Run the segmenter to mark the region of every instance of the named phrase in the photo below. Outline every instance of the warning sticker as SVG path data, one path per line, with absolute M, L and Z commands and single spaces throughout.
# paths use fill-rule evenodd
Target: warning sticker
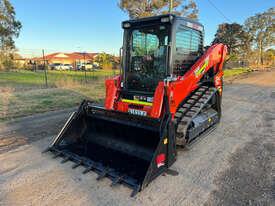
M 165 165 L 165 160 L 166 158 L 164 153 L 159 154 L 156 158 L 156 160 L 157 166 L 158 168 L 164 165 Z
M 195 76 L 198 77 L 203 74 L 209 63 L 209 58 L 208 56 L 202 66 L 197 68 L 194 72 Z

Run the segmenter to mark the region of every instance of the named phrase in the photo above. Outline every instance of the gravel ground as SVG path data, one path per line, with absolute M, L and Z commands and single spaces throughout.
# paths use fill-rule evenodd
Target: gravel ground
M 179 173 L 177 176 L 167 175 L 160 176 L 134 198 L 129 197 L 131 190 L 124 186 L 120 185 L 114 188 L 110 187 L 111 181 L 107 179 L 97 182 L 95 173 L 82 174 L 83 168 L 71 169 L 72 163 L 60 164 L 61 159 L 51 159 L 52 154 L 41 154 L 42 150 L 48 145 L 53 135 L 57 133 L 69 114 L 69 110 L 48 113 L 25 118 L 12 122 L 0 125 L 0 205 L 123 205 L 236 205 L 275 205 L 275 80 L 275 70 L 268 72 L 255 72 L 240 79 L 236 79 L 225 87 L 223 102 L 223 115 L 222 120 L 215 131 L 195 144 L 187 150 L 179 150 L 178 159 L 171 169 L 175 170 Z

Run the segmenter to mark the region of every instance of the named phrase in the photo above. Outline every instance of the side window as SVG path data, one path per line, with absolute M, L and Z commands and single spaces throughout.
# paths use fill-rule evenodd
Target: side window
M 173 68 L 174 74 L 179 75 L 184 75 L 190 68 L 194 63 L 199 56 L 200 56 L 200 52 L 202 45 L 202 36 L 201 32 L 192 29 L 187 27 L 181 26 L 180 25 L 176 32 L 175 41 L 175 53 L 173 62 Z
M 201 43 L 201 36 L 199 31 L 194 30 L 187 28 L 183 28 L 185 29 L 179 29 L 176 33 L 176 50 L 180 52 L 186 53 L 195 52 L 199 52 L 200 47 Z
M 176 50 L 181 52 L 188 53 L 189 51 L 190 46 L 191 36 L 192 35 L 191 30 L 185 29 L 179 29 L 176 33 Z
M 191 52 L 199 52 L 199 48 L 200 49 L 199 47 L 201 46 L 201 36 L 199 31 L 192 30 L 191 43 L 190 48 Z

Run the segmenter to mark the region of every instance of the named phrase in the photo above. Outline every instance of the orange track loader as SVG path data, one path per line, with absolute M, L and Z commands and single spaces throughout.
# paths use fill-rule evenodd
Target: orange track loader
M 93 102 L 84 100 L 77 111 L 72 114 L 58 135 L 54 139 L 46 151 L 54 152 L 54 157 L 63 157 L 62 162 L 71 161 L 75 162 L 74 168 L 80 166 L 85 167 L 84 173 L 91 171 L 98 172 L 98 180 L 108 176 L 112 181 L 112 186 L 121 183 L 133 188 L 132 196 L 148 185 L 151 181 L 164 172 L 176 161 L 177 149 L 191 143 L 197 138 L 213 128 L 219 121 L 221 117 L 221 105 L 223 86 L 223 73 L 222 68 L 227 51 L 227 47 L 222 44 L 216 44 L 205 50 L 203 46 L 204 28 L 199 22 L 170 14 L 121 22 L 124 30 L 124 39 L 122 51 L 122 71 L 120 75 L 105 81 L 106 91 L 105 107 L 97 106 Z

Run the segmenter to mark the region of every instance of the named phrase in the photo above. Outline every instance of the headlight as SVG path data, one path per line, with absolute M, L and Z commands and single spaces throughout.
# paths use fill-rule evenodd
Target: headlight
M 172 21 L 173 20 L 173 16 L 167 16 L 169 17 L 165 17 L 161 18 L 161 22 L 163 23 L 167 23 Z
M 131 27 L 131 24 L 128 22 L 124 23 L 123 24 L 123 28 L 127 28 L 126 29 Z
M 168 17 L 164 17 L 166 18 L 161 18 L 161 22 L 164 23 L 170 22 L 170 18 Z

